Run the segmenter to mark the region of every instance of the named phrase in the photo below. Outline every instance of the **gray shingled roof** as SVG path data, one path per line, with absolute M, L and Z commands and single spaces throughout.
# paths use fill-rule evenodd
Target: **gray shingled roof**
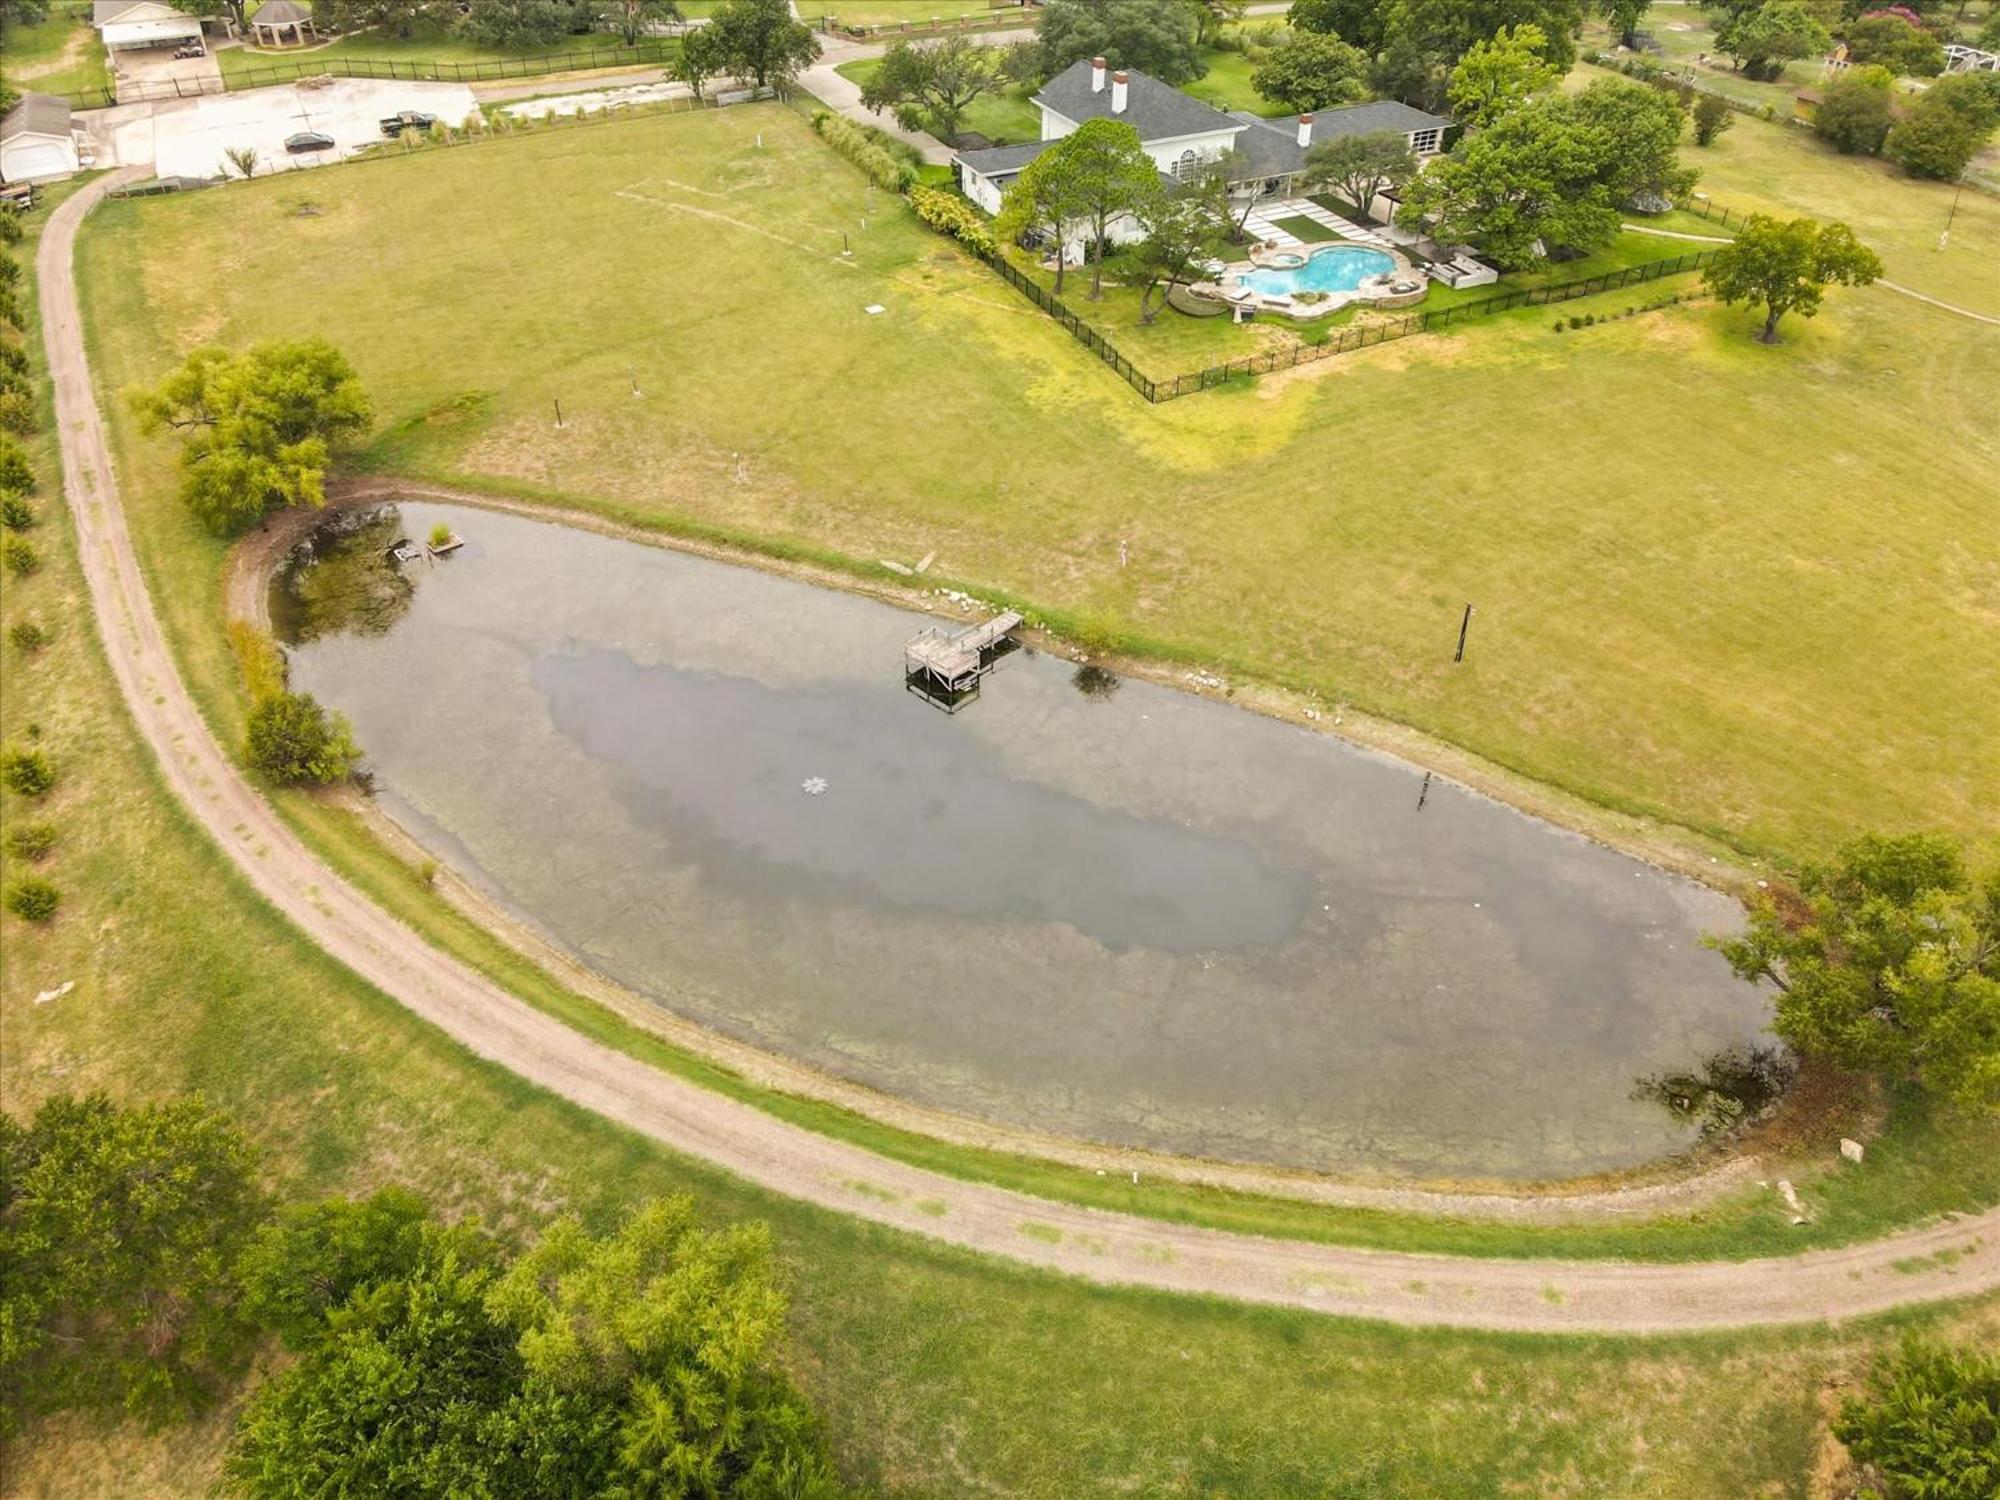
M 1088 60 L 1079 60 L 1047 82 L 1033 100 L 1078 123 L 1098 118 L 1116 118 L 1134 126 L 1143 141 L 1241 128 L 1239 121 L 1144 73 L 1129 70 L 1127 109 L 1116 116 L 1111 109 L 1112 85 L 1108 68 L 1104 87 L 1094 93 L 1091 88 L 1092 63 Z
M 1305 153 L 1296 145 L 1297 119 L 1291 115 L 1271 121 L 1246 111 L 1231 111 L 1232 117 L 1249 127 L 1236 138 L 1236 147 L 1249 163 L 1245 178 L 1286 175 L 1302 170 Z
M 127 11 L 147 2 L 145 0 L 94 0 L 92 23 L 95 27 L 101 27 L 108 23 L 116 20 Z
M 1055 141 L 1036 141 L 955 153 L 955 159 L 984 177 L 1005 176 L 1017 173 Z
M 10 140 L 23 135 L 43 135 L 66 137 L 71 133 L 71 106 L 59 96 L 36 93 L 21 94 L 17 103 L 0 118 L 0 140 Z
M 251 24 L 287 25 L 312 19 L 312 11 L 308 6 L 300 4 L 295 0 L 266 0 L 249 18 Z
M 1449 118 L 1434 115 L 1394 100 L 1378 100 L 1321 111 L 1315 118 L 1314 142 L 1337 137 L 1386 131 L 1403 134 L 1431 128 L 1443 129 L 1454 124 Z

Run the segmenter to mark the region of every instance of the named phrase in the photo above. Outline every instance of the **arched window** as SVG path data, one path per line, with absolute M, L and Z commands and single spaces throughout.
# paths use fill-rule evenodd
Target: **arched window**
M 1175 165 L 1173 174 L 1178 181 L 1185 182 L 1197 176 L 1200 158 L 1193 149 L 1188 149 L 1181 154 Z

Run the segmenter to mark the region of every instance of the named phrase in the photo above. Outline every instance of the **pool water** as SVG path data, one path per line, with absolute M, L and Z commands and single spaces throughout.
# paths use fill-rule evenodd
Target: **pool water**
M 1265 269 L 1243 273 L 1238 278 L 1240 283 L 1265 296 L 1286 296 L 1301 292 L 1334 292 L 1355 290 L 1365 278 L 1391 271 L 1396 267 L 1393 257 L 1380 250 L 1357 246 L 1333 246 L 1314 251 L 1297 269 Z

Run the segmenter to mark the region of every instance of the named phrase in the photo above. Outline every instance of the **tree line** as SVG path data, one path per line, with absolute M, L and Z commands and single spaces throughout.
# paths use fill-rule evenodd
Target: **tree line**
M 419 1195 L 391 1186 L 363 1198 L 288 1202 L 266 1182 L 259 1153 L 235 1123 L 194 1096 L 127 1105 L 99 1096 L 50 1098 L 25 1122 L 0 1113 L 0 1427 L 10 1437 L 36 1418 L 66 1410 L 133 1416 L 161 1426 L 212 1404 L 254 1373 L 260 1375 L 235 1424 L 222 1487 L 237 1496 L 347 1495 L 835 1500 L 844 1495 L 813 1411 L 775 1364 L 787 1310 L 765 1225 L 704 1226 L 687 1198 L 648 1200 L 601 1233 L 566 1215 L 520 1246 L 471 1219 L 445 1220 Z

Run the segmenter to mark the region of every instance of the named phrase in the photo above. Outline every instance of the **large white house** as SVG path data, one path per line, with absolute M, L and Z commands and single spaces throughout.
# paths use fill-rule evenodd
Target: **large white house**
M 1032 101 L 1040 110 L 1039 141 L 956 153 L 952 160 L 964 193 L 989 212 L 998 213 L 1006 187 L 1044 150 L 1091 119 L 1110 118 L 1130 124 L 1167 181 L 1187 180 L 1213 162 L 1237 153 L 1231 192 L 1237 199 L 1287 197 L 1295 191 L 1307 150 L 1315 143 L 1343 136 L 1383 132 L 1402 134 L 1419 159 L 1437 155 L 1453 122 L 1395 101 L 1377 101 L 1271 121 L 1246 111 L 1224 112 L 1140 71 L 1109 69 L 1103 57 L 1077 62 L 1048 81 Z M 1137 228 L 1128 220 L 1111 227 L 1114 240 L 1137 237 Z

